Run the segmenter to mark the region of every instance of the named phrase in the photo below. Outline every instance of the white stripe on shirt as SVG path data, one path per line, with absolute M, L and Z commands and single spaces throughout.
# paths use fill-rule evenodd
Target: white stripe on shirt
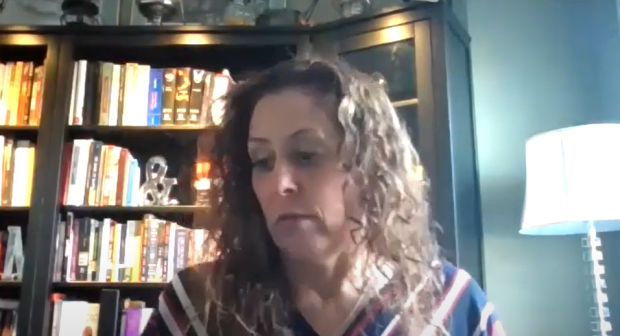
M 207 336 L 206 328 L 200 319 L 183 286 L 178 276 L 171 281 L 174 290 L 184 310 L 187 315 L 192 326 L 195 330 L 197 336 Z
M 482 336 L 488 330 L 486 330 L 489 319 L 495 309 L 492 303 L 486 303 L 486 304 L 481 312 L 480 318 L 480 322 L 477 328 L 473 334 L 473 336 Z
M 445 295 L 443 300 L 433 315 L 433 324 L 426 327 L 422 334 L 419 336 L 430 336 L 435 330 L 437 325 L 443 324 L 445 320 L 451 313 L 454 307 L 461 297 L 463 292 L 470 283 L 471 277 L 468 273 L 460 269 L 458 269 L 456 274 L 448 291 Z
M 164 297 L 165 293 L 162 293 L 159 297 L 159 304 L 158 311 L 164 322 L 168 328 L 172 336 L 184 336 L 184 334 L 181 330 L 176 321 L 173 317 L 168 306 Z
M 425 328 L 421 336 L 430 336 L 436 327 L 436 325 L 440 325 L 452 311 L 455 305 L 461 297 L 464 290 L 469 284 L 471 277 L 467 272 L 459 269 L 456 274 L 448 291 L 444 296 L 444 298 L 433 315 L 433 321 L 434 325 L 430 325 Z M 397 327 L 401 317 L 400 314 L 395 316 L 382 333 L 381 336 L 387 336 Z M 404 308 L 406 309 L 412 301 L 413 295 L 407 302 Z

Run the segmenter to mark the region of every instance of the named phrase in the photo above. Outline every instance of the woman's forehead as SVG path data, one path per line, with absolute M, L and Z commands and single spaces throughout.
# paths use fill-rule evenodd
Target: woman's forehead
M 267 95 L 258 101 L 252 115 L 249 132 L 251 137 L 270 139 L 275 140 L 287 137 L 301 130 L 315 130 L 316 133 L 328 137 L 335 135 L 333 124 L 324 110 L 317 102 L 317 98 L 298 90 L 288 90 L 277 93 Z

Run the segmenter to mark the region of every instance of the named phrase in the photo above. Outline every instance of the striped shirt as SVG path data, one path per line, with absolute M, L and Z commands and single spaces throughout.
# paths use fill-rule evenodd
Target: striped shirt
M 498 320 L 496 313 L 492 304 L 488 302 L 483 291 L 467 272 L 448 264 L 444 266 L 445 281 L 443 298 L 433 314 L 434 325 L 444 325 L 451 336 L 494 336 L 494 327 Z M 204 289 L 204 278 L 199 275 L 205 272 L 206 265 L 199 265 L 198 268 L 182 270 L 160 295 L 158 307 L 153 313 L 141 336 L 207 336 L 205 324 L 198 316 L 203 316 L 205 298 Z M 389 309 L 384 309 L 385 300 L 389 298 L 387 284 L 377 298 L 369 302 L 369 309 L 363 310 L 350 324 L 343 336 L 400 336 L 400 316 Z M 296 336 L 319 336 L 299 314 L 290 314 L 291 328 Z M 434 336 L 437 330 L 430 325 L 419 336 Z

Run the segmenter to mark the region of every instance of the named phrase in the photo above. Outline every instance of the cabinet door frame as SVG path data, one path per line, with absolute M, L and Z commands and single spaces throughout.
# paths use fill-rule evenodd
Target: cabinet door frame
M 462 144 L 453 144 L 450 122 L 447 58 L 448 49 L 446 33 L 454 33 L 467 48 L 470 41 L 466 31 L 458 22 L 448 7 L 439 5 L 427 6 L 420 4 L 404 8 L 399 11 L 374 16 L 342 20 L 339 24 L 328 25 L 311 35 L 313 53 L 321 56 L 338 58 L 342 53 L 365 49 L 412 38 L 415 50 L 415 73 L 417 104 L 416 147 L 431 183 L 432 187 L 429 195 L 433 213 L 433 219 L 441 225 L 442 231 L 438 238 L 447 259 L 458 264 L 464 263 L 475 279 L 482 283 L 483 270 L 482 257 L 482 234 L 475 238 L 476 242 L 472 244 L 472 239 L 464 239 L 465 233 L 470 237 L 471 225 L 481 226 L 481 217 L 479 207 L 479 185 L 476 177 L 468 196 L 456 195 L 457 187 L 453 169 L 458 168 L 458 163 L 453 162 L 453 154 Z M 462 197 L 476 198 L 476 208 L 465 218 L 458 218 L 460 214 L 457 208 Z M 461 227 L 464 222 L 470 222 L 467 226 Z M 467 141 L 475 144 L 475 135 L 473 141 Z M 473 151 L 475 165 L 475 147 Z M 395 101 L 399 107 L 401 102 Z
M 416 88 L 417 90 L 416 101 L 393 102 L 399 107 L 410 103 L 417 104 L 418 115 L 417 119 L 420 125 L 426 126 L 417 128 L 419 142 L 416 148 L 422 158 L 426 170 L 432 182 L 439 177 L 435 175 L 436 163 L 435 138 L 436 130 L 434 94 L 433 89 L 432 70 L 431 25 L 427 11 L 417 15 L 409 13 L 400 13 L 390 17 L 384 18 L 383 23 L 373 24 L 365 23 L 366 27 L 361 27 L 362 31 L 348 29 L 341 31 L 336 30 L 330 34 L 322 34 L 313 38 L 313 47 L 315 52 L 325 57 L 339 57 L 340 54 L 407 40 L 413 40 L 415 53 L 414 62 Z M 391 22 L 398 22 L 397 26 L 385 26 Z M 403 14 L 410 14 L 405 17 L 410 20 L 403 20 Z M 363 28 L 371 28 L 371 31 L 364 31 Z
M 378 18 L 376 22 L 363 22 L 313 36 L 313 47 L 315 52 L 324 57 L 338 57 L 343 53 L 360 50 L 405 40 L 413 40 L 415 53 L 414 64 L 417 95 L 417 118 L 418 124 L 416 128 L 418 142 L 416 148 L 420 156 L 426 172 L 432 183 L 430 198 L 435 220 L 441 224 L 443 231 L 439 238 L 442 246 L 446 250 L 451 251 L 447 257 L 454 262 L 458 261 L 457 231 L 454 210 L 454 200 L 452 184 L 449 136 L 445 131 L 448 124 L 446 106 L 437 95 L 445 84 L 445 69 L 438 57 L 442 57 L 444 49 L 436 45 L 443 42 L 443 38 L 435 35 L 443 33 L 443 12 L 441 8 L 433 7 Z

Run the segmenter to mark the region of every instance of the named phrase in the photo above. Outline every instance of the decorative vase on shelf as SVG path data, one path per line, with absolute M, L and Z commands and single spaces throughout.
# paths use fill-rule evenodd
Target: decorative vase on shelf
M 98 4 L 90 0 L 64 0 L 61 5 L 62 14 L 60 20 L 61 25 L 99 25 L 99 8 Z
M 256 13 L 254 12 L 252 7 L 247 4 L 245 0 L 232 0 L 226 8 L 224 14 L 223 20 L 225 25 L 254 25 L 256 17 Z
M 170 21 L 177 13 L 177 8 L 172 0 L 136 0 L 136 5 L 141 15 L 145 17 L 151 25 L 160 25 L 165 22 Z
M 334 0 L 334 4 L 341 18 L 347 18 L 366 13 L 370 10 L 371 4 L 369 0 Z

